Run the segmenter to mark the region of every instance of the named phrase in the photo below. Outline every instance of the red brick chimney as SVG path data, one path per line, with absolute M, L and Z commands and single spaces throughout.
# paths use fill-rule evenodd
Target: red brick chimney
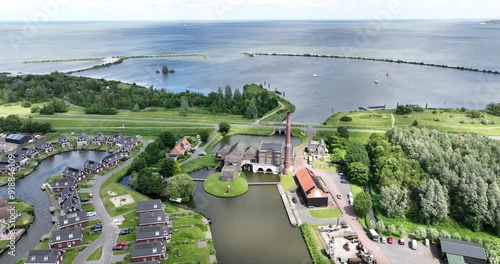
M 286 126 L 286 136 L 285 147 L 284 166 L 284 174 L 287 174 L 292 172 L 291 163 L 291 113 L 289 112 L 287 113 Z

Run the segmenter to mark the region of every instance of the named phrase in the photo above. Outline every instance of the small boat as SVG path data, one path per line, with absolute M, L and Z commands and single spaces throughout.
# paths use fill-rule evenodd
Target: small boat
M 374 83 L 377 84 L 380 82 L 378 80 L 374 80 Z
M 389 73 L 386 73 L 386 76 L 389 76 Z
M 313 77 L 318 77 L 319 76 L 316 72 L 315 74 L 314 72 Z

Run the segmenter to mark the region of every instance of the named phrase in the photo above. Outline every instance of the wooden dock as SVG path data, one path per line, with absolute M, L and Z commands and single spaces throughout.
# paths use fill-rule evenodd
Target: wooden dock
M 299 226 L 296 218 L 293 212 L 292 211 L 290 203 L 283 186 L 281 183 L 278 183 L 277 186 L 279 193 L 281 197 L 287 213 L 289 220 L 291 225 L 297 227 Z

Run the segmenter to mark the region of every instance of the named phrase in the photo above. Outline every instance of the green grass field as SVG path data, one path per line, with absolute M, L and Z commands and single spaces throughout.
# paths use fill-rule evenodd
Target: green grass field
M 313 209 L 309 210 L 310 215 L 315 218 L 321 219 L 322 218 L 337 218 L 342 217 L 342 215 L 341 211 L 337 208 L 333 209 Z
M 208 193 L 215 196 L 222 197 L 233 197 L 242 195 L 248 191 L 248 186 L 247 182 L 243 177 L 237 176 L 235 180 L 231 182 L 222 181 L 218 178 L 221 176 L 221 173 L 215 173 L 208 176 L 204 183 L 204 190 Z M 230 186 L 228 194 L 227 190 L 227 186 Z
M 429 129 L 433 129 L 455 133 L 476 133 L 486 135 L 500 135 L 500 117 L 491 115 L 484 113 L 484 118 L 468 118 L 465 113 L 455 109 L 426 109 L 422 112 L 414 112 L 409 115 L 394 115 L 395 119 L 394 127 L 410 127 L 416 119 L 418 122 L 418 127 L 425 127 Z M 338 113 L 328 118 L 325 123 L 326 127 L 330 127 L 345 126 L 350 129 L 385 130 L 391 128 L 391 114 L 396 110 L 379 110 L 375 111 L 359 111 L 347 113 Z M 348 116 L 354 119 L 350 122 L 343 122 L 339 120 L 343 116 Z M 494 123 L 485 125 L 480 122 L 484 119 Z
M 89 257 L 87 260 L 87 261 L 98 260 L 101 258 L 102 250 L 103 250 L 103 246 L 99 246 Z
M 297 186 L 293 177 L 294 177 L 292 173 L 287 174 L 280 174 L 280 180 L 283 186 L 285 191 L 288 191 L 292 189 L 293 188 L 297 187 Z

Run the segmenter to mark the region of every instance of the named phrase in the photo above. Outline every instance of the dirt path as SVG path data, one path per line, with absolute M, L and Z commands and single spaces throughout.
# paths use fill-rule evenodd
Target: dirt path
M 279 111 L 285 108 L 285 107 L 279 100 L 278 102 L 280 106 L 280 108 L 268 114 L 257 120 L 253 123 L 252 124 L 256 125 L 260 123 L 263 120 Z

